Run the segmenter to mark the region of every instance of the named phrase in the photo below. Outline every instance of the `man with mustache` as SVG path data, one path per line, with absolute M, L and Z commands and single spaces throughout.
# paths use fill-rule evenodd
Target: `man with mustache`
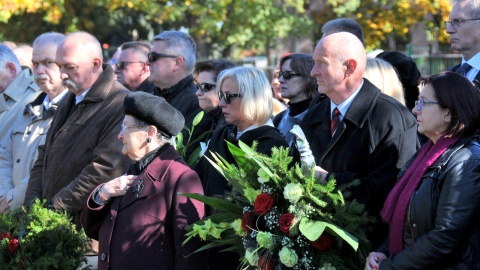
M 35 81 L 42 91 L 34 101 L 26 105 L 23 112 L 19 113 L 11 129 L 0 143 L 0 212 L 16 208 L 22 205 L 24 200 L 31 169 L 38 153 L 38 146 L 44 144 L 46 136 L 48 130 L 59 103 L 68 91 L 62 84 L 59 68 L 55 63 L 55 56 L 57 49 L 57 43 L 64 39 L 64 35 L 59 33 L 50 32 L 43 34 L 36 38 L 33 44 L 32 64 Z
M 0 44 L 0 124 L 0 141 L 12 127 L 16 117 L 24 109 L 26 104 L 33 101 L 39 93 L 39 89 L 33 80 L 32 71 L 28 68 L 22 69 L 22 68 L 17 58 L 11 49 L 4 45 Z
M 36 198 L 47 199 L 47 207 L 67 211 L 74 219 L 75 224 L 80 228 L 80 215 L 87 198 L 93 189 L 101 183 L 119 176 L 124 173 L 129 163 L 128 159 L 121 154 L 122 144 L 116 137 L 120 131 L 123 118 L 123 101 L 129 90 L 114 80 L 114 73 L 111 66 L 102 63 L 102 51 L 99 41 L 89 33 L 83 32 L 76 32 L 68 35 L 59 43 L 55 58 L 55 62 L 59 69 L 62 82 L 69 92 L 62 101 L 54 117 L 44 145 L 39 147 L 38 157 L 32 169 L 26 193 L 25 204 L 29 204 Z

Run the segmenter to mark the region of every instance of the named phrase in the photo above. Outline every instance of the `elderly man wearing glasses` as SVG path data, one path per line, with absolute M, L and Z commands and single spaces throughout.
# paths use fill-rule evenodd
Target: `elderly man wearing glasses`
M 182 113 L 185 119 L 185 125 L 191 131 L 193 121 L 197 114 L 201 112 L 196 95 L 197 88 L 192 74 L 196 60 L 196 45 L 192 38 L 187 34 L 179 31 L 172 30 L 170 31 L 165 31 L 155 36 L 152 42 L 152 50 L 148 56 L 148 62 L 151 73 L 149 79 L 156 87 L 155 94 L 166 99 L 169 104 Z M 204 117 L 195 127 L 192 136 L 192 140 L 199 139 L 203 133 L 209 130 L 211 126 L 211 121 L 208 117 Z M 187 148 L 185 158 L 186 160 L 200 144 L 201 138 Z M 185 142 L 190 137 L 189 133 L 186 128 L 182 132 Z
M 476 0 L 456 0 L 449 17 L 449 21 L 445 21 L 446 31 L 450 36 L 451 45 L 452 49 L 462 54 L 462 63 L 450 68 L 449 71 L 453 71 L 465 76 L 479 88 L 480 86 L 480 5 L 480 1 Z
M 154 92 L 155 85 L 149 82 L 150 70 L 147 64 L 148 54 L 151 50 L 151 46 L 148 42 L 133 41 L 124 43 L 121 45 L 119 58 L 113 67 L 118 81 L 131 91 L 141 91 L 153 94 Z

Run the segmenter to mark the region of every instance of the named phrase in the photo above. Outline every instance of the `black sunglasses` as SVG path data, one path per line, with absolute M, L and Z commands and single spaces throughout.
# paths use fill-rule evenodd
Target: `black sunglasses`
M 216 85 L 215 84 L 203 83 L 201 84 L 197 84 L 197 88 L 203 92 L 207 92 L 213 90 L 211 89 L 215 89 Z
M 221 91 L 219 91 L 218 94 L 219 100 L 220 100 L 224 99 L 226 104 L 230 104 L 231 100 L 231 98 L 242 97 L 242 95 L 240 94 L 227 94 Z
M 131 62 L 125 61 L 121 61 L 116 63 L 115 62 L 115 66 L 117 70 L 122 70 L 126 67 L 125 66 L 131 63 L 140 63 L 144 64 L 144 62 Z
M 177 56 L 166 54 L 157 53 L 152 51 L 148 55 L 148 60 L 150 63 L 154 63 L 155 62 L 160 58 L 176 58 Z
M 282 77 L 283 76 L 285 80 L 288 80 L 295 76 L 301 76 L 301 74 L 293 71 L 282 71 L 280 72 L 279 73 L 278 78 Z

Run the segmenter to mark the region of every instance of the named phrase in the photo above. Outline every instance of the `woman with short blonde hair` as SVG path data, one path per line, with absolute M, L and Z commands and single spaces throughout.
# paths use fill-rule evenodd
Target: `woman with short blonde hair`
M 404 94 L 404 90 L 397 73 L 394 67 L 389 63 L 381 59 L 377 58 L 367 60 L 366 70 L 364 76 L 366 78 L 384 93 L 394 98 L 404 105 L 406 104 Z

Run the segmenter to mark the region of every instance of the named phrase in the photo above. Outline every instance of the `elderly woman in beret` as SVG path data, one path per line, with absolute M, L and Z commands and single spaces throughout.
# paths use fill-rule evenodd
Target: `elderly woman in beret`
M 118 138 L 123 141 L 122 153 L 133 161 L 126 175 L 111 180 L 97 187 L 91 194 L 82 214 L 82 223 L 88 236 L 99 241 L 98 269 L 104 270 L 111 269 L 205 269 L 204 259 L 193 252 L 200 247 L 199 242 L 193 239 L 183 246 L 185 227 L 204 217 L 204 204 L 184 197 L 179 193 L 196 193 L 203 194 L 202 184 L 197 174 L 187 166 L 171 144 L 172 140 L 184 127 L 184 119 L 181 113 L 168 104 L 163 98 L 142 92 L 132 92 L 127 95 L 124 102 L 125 117 Z

